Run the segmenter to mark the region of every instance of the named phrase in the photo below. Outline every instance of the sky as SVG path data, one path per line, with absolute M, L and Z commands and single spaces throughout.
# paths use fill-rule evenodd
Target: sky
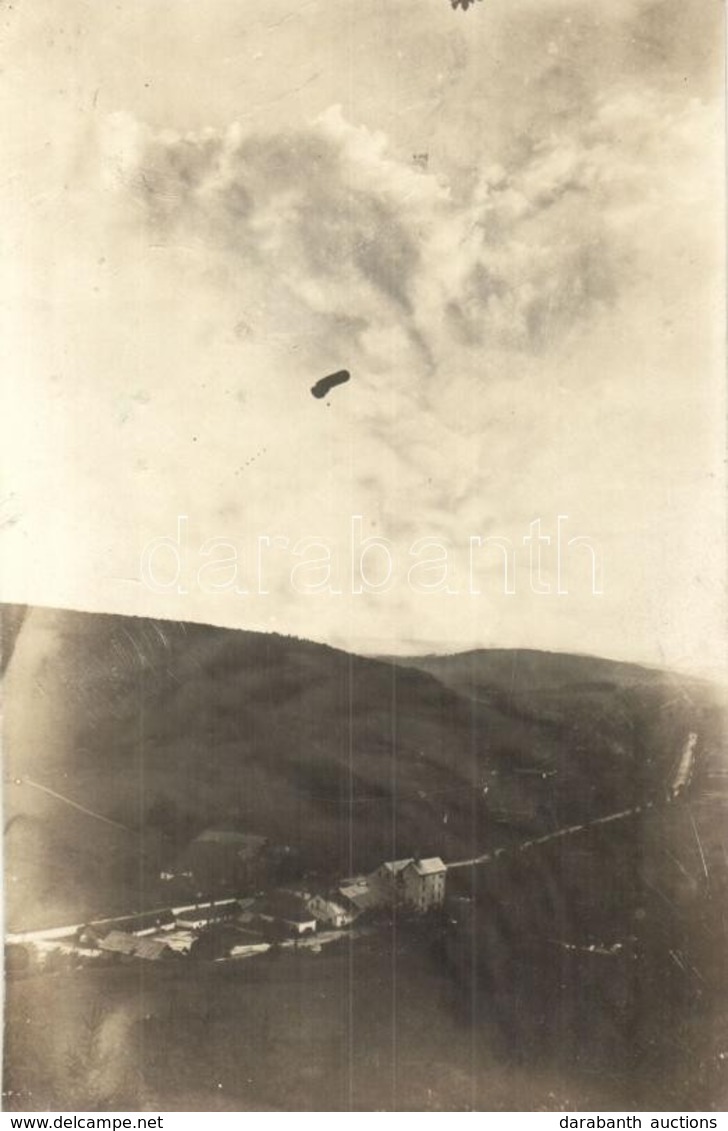
M 5 149 L 0 300 L 6 379 L 3 384 L 2 588 L 4 600 L 189 620 L 294 634 L 362 652 L 422 653 L 486 646 L 566 649 L 714 674 L 724 663 L 723 112 L 720 4 L 706 0 L 487 0 L 464 13 L 443 0 L 205 0 L 138 0 L 100 5 L 80 0 L 23 0 L 0 9 Z M 309 392 L 319 377 L 344 368 L 352 378 L 321 400 Z

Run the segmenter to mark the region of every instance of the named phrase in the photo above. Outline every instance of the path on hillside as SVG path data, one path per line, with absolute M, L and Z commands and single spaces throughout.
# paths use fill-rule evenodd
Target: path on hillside
M 541 836 L 529 839 L 510 847 L 501 847 L 474 857 L 446 863 L 447 870 L 469 867 L 491 863 L 506 854 L 524 851 L 540 845 L 585 832 L 598 826 L 630 818 L 657 807 L 653 800 L 643 804 L 577 824 L 567 826 Z M 678 801 L 694 776 L 698 736 L 692 731 L 687 738 L 678 762 L 667 785 L 666 807 Z M 6 934 L 6 942 L 16 943 L 56 939 L 71 935 L 81 929 L 84 923 L 69 926 Z M 93 816 L 112 824 L 117 823 L 85 809 L 73 802 L 24 777 L 24 782 L 51 794 Z M 226 900 L 213 900 L 171 909 L 172 913 L 176 915 L 196 909 L 202 909 L 229 902 Z M 704 871 L 708 875 L 707 864 L 697 828 L 691 812 L 690 816 Z M 92 921 L 97 925 L 111 925 L 127 921 L 134 916 L 127 915 Z M 140 913 L 146 917 L 170 910 L 169 908 L 161 908 Z
M 491 862 L 503 855 L 510 852 L 520 851 L 564 837 L 578 834 L 599 825 L 625 819 L 654 807 L 654 802 L 648 802 L 644 805 L 635 807 L 590 820 L 581 824 L 568 826 L 536 838 L 530 839 L 509 848 L 504 847 L 469 859 L 447 863 L 448 870 L 482 864 Z
M 507 853 L 521 851 L 565 837 L 579 834 L 600 825 L 626 819 L 644 812 L 655 807 L 655 802 L 649 801 L 644 804 L 586 821 L 580 824 L 570 825 L 536 838 L 532 838 L 510 848 L 499 848 L 472 858 L 447 863 L 448 870 L 490 863 Z M 698 737 L 697 733 L 691 732 L 687 737 L 668 785 L 668 793 L 665 804 L 669 804 L 678 799 L 691 782 L 694 775 Z M 694 821 L 690 815 L 704 868 L 707 872 L 702 846 Z
M 96 820 L 134 835 L 134 830 L 123 824 L 90 809 L 48 787 L 41 784 L 27 777 L 15 778 L 15 785 L 27 785 L 48 795 L 55 799 Z

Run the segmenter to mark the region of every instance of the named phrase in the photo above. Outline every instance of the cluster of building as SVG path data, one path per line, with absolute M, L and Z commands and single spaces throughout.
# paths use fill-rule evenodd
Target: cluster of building
M 338 888 L 328 894 L 314 896 L 310 902 L 311 909 L 321 921 L 336 927 L 347 926 L 362 914 L 396 904 L 424 914 L 441 906 L 444 902 L 447 867 L 439 857 L 423 859 L 412 857 L 384 863 L 372 873 L 344 880 Z
M 444 902 L 447 867 L 439 857 L 424 859 L 413 857 L 383 863 L 372 873 L 347 878 L 329 889 L 313 892 L 295 887 L 281 888 L 244 898 L 228 898 L 94 922 L 78 927 L 33 933 L 36 938 L 27 938 L 38 955 L 59 950 L 69 955 L 155 961 L 165 958 L 193 955 L 205 958 L 238 957 L 268 950 L 271 945 L 325 932 L 337 932 L 364 918 L 398 907 L 422 914 L 438 909 Z
M 319 930 L 338 931 L 350 926 L 362 918 L 397 906 L 422 914 L 438 909 L 444 902 L 447 867 L 439 857 L 424 859 L 412 857 L 384 863 L 372 873 L 346 878 L 330 889 L 314 892 L 297 888 L 279 888 L 253 897 L 225 900 L 178 910 L 173 923 L 160 924 L 155 938 L 171 951 L 189 952 L 207 928 L 218 927 L 217 939 L 221 941 L 219 948 L 224 954 L 246 953 L 267 947 L 272 943 L 314 934 Z M 131 952 L 137 957 L 153 957 L 143 948 Z M 101 949 L 108 949 L 110 935 L 98 943 Z

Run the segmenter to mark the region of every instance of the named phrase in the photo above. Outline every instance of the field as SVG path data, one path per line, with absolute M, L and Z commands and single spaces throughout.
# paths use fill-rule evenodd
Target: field
M 401 924 L 372 939 L 344 943 L 317 955 L 301 953 L 227 964 L 164 965 L 121 965 L 112 971 L 80 971 L 71 976 L 21 978 L 9 984 L 5 1106 L 11 1110 L 310 1110 L 513 1110 L 514 1099 L 523 1110 L 689 1109 L 719 1107 L 720 1061 L 701 1080 L 677 1081 L 673 1061 L 653 1065 L 653 1078 L 612 1058 L 580 1060 L 573 1041 L 564 1041 L 566 1012 L 542 1019 L 534 1043 L 532 1007 L 513 1000 L 513 1024 L 531 1034 L 519 1057 L 504 1046 L 497 1015 L 486 999 L 464 992 L 441 962 L 435 944 Z M 582 1025 L 600 1027 L 599 1006 L 583 1016 Z M 517 993 L 515 983 L 502 990 Z

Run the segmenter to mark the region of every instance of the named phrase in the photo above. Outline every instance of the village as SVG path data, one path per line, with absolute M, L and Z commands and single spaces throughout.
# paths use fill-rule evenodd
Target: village
M 370 872 L 349 876 L 332 883 L 303 876 L 300 860 L 292 846 L 271 844 L 267 838 L 248 832 L 210 827 L 197 835 L 159 876 L 159 882 L 172 896 L 167 905 L 122 916 L 91 919 L 84 923 L 6 934 L 6 973 L 14 976 L 37 971 L 58 972 L 90 963 L 192 959 L 220 962 L 248 958 L 283 948 L 302 948 L 315 952 L 343 937 L 373 931 L 395 913 L 419 918 L 445 910 L 446 896 L 452 908 L 468 898 L 447 890 L 448 872 L 492 864 L 508 853 L 532 853 L 549 842 L 579 836 L 599 826 L 630 820 L 652 809 L 656 801 L 651 801 L 599 816 L 469 858 L 446 863 L 438 856 L 424 858 L 418 855 L 384 862 Z M 663 790 L 662 805 L 679 802 L 692 781 L 699 735 L 687 734 Z M 194 900 L 180 898 L 194 892 Z
M 6 967 L 9 974 L 43 970 L 54 972 L 92 962 L 141 960 L 152 961 L 187 958 L 218 961 L 254 957 L 275 948 L 304 946 L 315 951 L 355 928 L 360 930 L 395 909 L 422 916 L 442 908 L 445 898 L 447 866 L 439 857 L 423 859 L 412 857 L 383 863 L 371 873 L 344 878 L 337 884 L 315 891 L 297 883 L 247 895 L 201 900 L 184 905 L 160 908 L 120 917 L 99 919 L 82 924 L 11 934 L 6 937 Z M 238 834 L 245 845 L 236 854 L 250 866 L 250 835 Z M 162 872 L 161 879 L 172 885 L 178 880 L 192 878 L 192 873 Z M 236 834 L 224 833 L 226 847 L 234 846 Z M 268 847 L 263 838 L 255 838 L 260 855 Z M 212 831 L 208 831 L 206 843 L 216 843 Z

